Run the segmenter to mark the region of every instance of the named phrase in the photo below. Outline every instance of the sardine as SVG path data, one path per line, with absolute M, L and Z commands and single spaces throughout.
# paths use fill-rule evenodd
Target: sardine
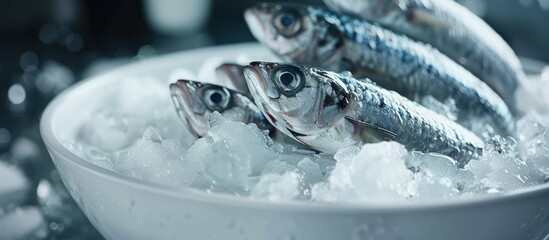
M 483 143 L 477 136 L 460 125 L 401 96 L 395 92 L 386 90 L 368 81 L 360 81 L 347 74 L 342 74 L 313 68 L 280 63 L 253 62 L 244 69 L 245 77 L 255 102 L 265 116 L 277 129 L 300 142 L 314 149 L 331 154 L 341 148 L 353 145 L 360 145 L 380 141 L 393 140 L 403 144 L 409 151 L 434 152 L 444 154 L 455 159 L 463 165 L 472 159 L 482 155 Z
M 173 102 L 179 117 L 187 126 L 190 131 L 197 137 L 201 137 L 205 135 L 209 129 L 208 122 L 210 115 L 217 111 L 226 118 L 232 121 L 238 121 L 246 123 L 255 123 L 260 129 L 269 130 L 273 129 L 272 125 L 266 120 L 264 116 L 253 102 L 248 97 L 241 93 L 216 84 L 210 84 L 187 80 L 179 80 L 175 83 L 170 85 L 170 88 Z
M 487 24 L 480 18 L 461 5 L 451 0 L 324 0 L 327 6 L 332 10 L 375 22 L 396 32 L 404 34 L 413 39 L 430 44 L 455 61 L 459 63 L 480 79 L 484 81 L 501 96 L 510 108 L 515 111 L 515 91 L 524 77 L 524 73 L 520 61 L 510 46 Z
M 320 8 L 296 5 L 260 4 L 246 11 L 245 16 L 254 36 L 270 48 L 283 59 L 301 65 L 320 67 L 339 72 L 349 70 L 358 78 L 368 77 L 382 87 L 393 90 L 410 99 L 421 103 L 423 98 L 431 96 L 441 102 L 453 99 L 458 109 L 457 122 L 481 135 L 490 130 L 478 129 L 478 125 L 489 125 L 494 129 L 493 134 L 514 135 L 514 123 L 512 114 L 499 96 L 483 82 L 454 61 L 429 46 L 394 33 L 379 26 L 366 21 L 345 16 Z

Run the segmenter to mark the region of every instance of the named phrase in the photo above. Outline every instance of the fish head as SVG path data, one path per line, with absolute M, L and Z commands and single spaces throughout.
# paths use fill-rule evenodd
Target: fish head
M 261 3 L 246 10 L 244 15 L 247 23 L 253 35 L 261 42 L 282 58 L 285 60 L 304 65 L 315 63 L 315 65 L 328 66 L 339 60 L 343 54 L 343 46 L 344 39 L 339 31 L 334 28 L 333 24 L 327 22 L 316 14 L 317 8 L 297 4 Z
M 303 135 L 313 135 L 333 126 L 349 112 L 351 95 L 345 85 L 338 81 L 336 76 L 322 70 L 289 64 L 262 62 L 253 62 L 243 70 L 250 90 L 256 104 L 271 124 L 281 131 L 291 136 L 296 134 Z
M 218 112 L 226 118 L 232 121 L 238 121 L 247 123 L 254 122 L 253 113 L 260 113 L 259 109 L 248 98 L 237 92 L 221 86 L 213 84 L 202 83 L 188 80 L 180 80 L 175 83 L 170 85 L 171 94 L 174 105 L 180 118 L 188 127 L 190 131 L 198 137 L 204 136 L 209 129 L 208 121 L 210 117 L 214 112 Z M 265 123 L 258 122 L 258 125 Z

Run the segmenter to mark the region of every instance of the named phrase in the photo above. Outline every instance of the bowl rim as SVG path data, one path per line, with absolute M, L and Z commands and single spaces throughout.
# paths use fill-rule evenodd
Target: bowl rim
M 105 84 L 109 84 L 119 72 L 130 71 L 151 63 L 198 54 L 204 54 L 209 51 L 244 47 L 249 49 L 261 47 L 256 43 L 241 43 L 216 46 L 212 46 L 162 55 L 154 58 L 116 68 L 106 73 L 89 77 L 70 87 L 57 96 L 47 105 L 40 119 L 40 133 L 52 159 L 54 152 L 63 157 L 55 159 L 65 161 L 97 176 L 134 188 L 176 198 L 235 207 L 263 209 L 269 210 L 314 213 L 393 213 L 434 211 L 484 206 L 516 201 L 537 196 L 549 196 L 549 183 L 542 184 L 516 189 L 501 193 L 458 198 L 414 201 L 369 202 L 365 203 L 342 203 L 299 201 L 273 201 L 236 196 L 222 193 L 211 193 L 198 189 L 182 186 L 172 186 L 129 177 L 93 164 L 78 156 L 63 145 L 56 137 L 53 130 L 53 117 L 57 110 L 73 97 L 77 97 L 83 90 L 91 91 Z

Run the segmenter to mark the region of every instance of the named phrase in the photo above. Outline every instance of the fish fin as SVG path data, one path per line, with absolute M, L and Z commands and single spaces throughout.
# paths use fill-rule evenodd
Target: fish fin
M 371 142 L 376 140 L 379 141 L 393 141 L 397 138 L 397 134 L 388 130 L 356 119 L 348 116 L 344 117 L 355 126 L 355 134 L 357 134 L 363 139 L 368 140 L 365 142 Z
M 409 21 L 417 24 L 433 28 L 438 28 L 440 29 L 449 27 L 446 23 L 442 21 L 431 13 L 425 10 L 419 9 L 411 9 L 409 17 Z

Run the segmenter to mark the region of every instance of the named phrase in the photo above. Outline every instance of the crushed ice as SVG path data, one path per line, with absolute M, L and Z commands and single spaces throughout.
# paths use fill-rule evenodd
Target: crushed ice
M 405 202 L 462 197 L 498 193 L 546 182 L 549 177 L 549 149 L 546 128 L 549 124 L 549 100 L 540 101 L 529 96 L 533 90 L 539 93 L 549 92 L 549 86 L 544 79 L 534 78 L 518 92 L 517 98 L 523 111 L 528 113 L 517 121 L 517 139 L 497 137 L 488 139 L 483 157 L 472 161 L 460 169 L 452 158 L 437 154 L 409 152 L 401 145 L 395 142 L 385 142 L 341 149 L 336 155 L 320 154 L 288 144 L 282 144 L 272 140 L 267 132 L 261 130 L 254 125 L 226 120 L 219 114 L 213 114 L 209 123 L 211 128 L 207 135 L 199 139 L 193 139 L 173 111 L 166 86 L 163 82 L 152 79 L 126 81 L 119 95 L 81 127 L 77 140 L 65 144 L 75 153 L 95 164 L 127 176 L 163 184 L 194 187 L 208 191 L 272 200 L 304 200 L 334 202 Z M 439 112 L 451 118 L 456 114 L 451 100 L 441 103 L 426 98 L 428 104 L 439 107 Z

